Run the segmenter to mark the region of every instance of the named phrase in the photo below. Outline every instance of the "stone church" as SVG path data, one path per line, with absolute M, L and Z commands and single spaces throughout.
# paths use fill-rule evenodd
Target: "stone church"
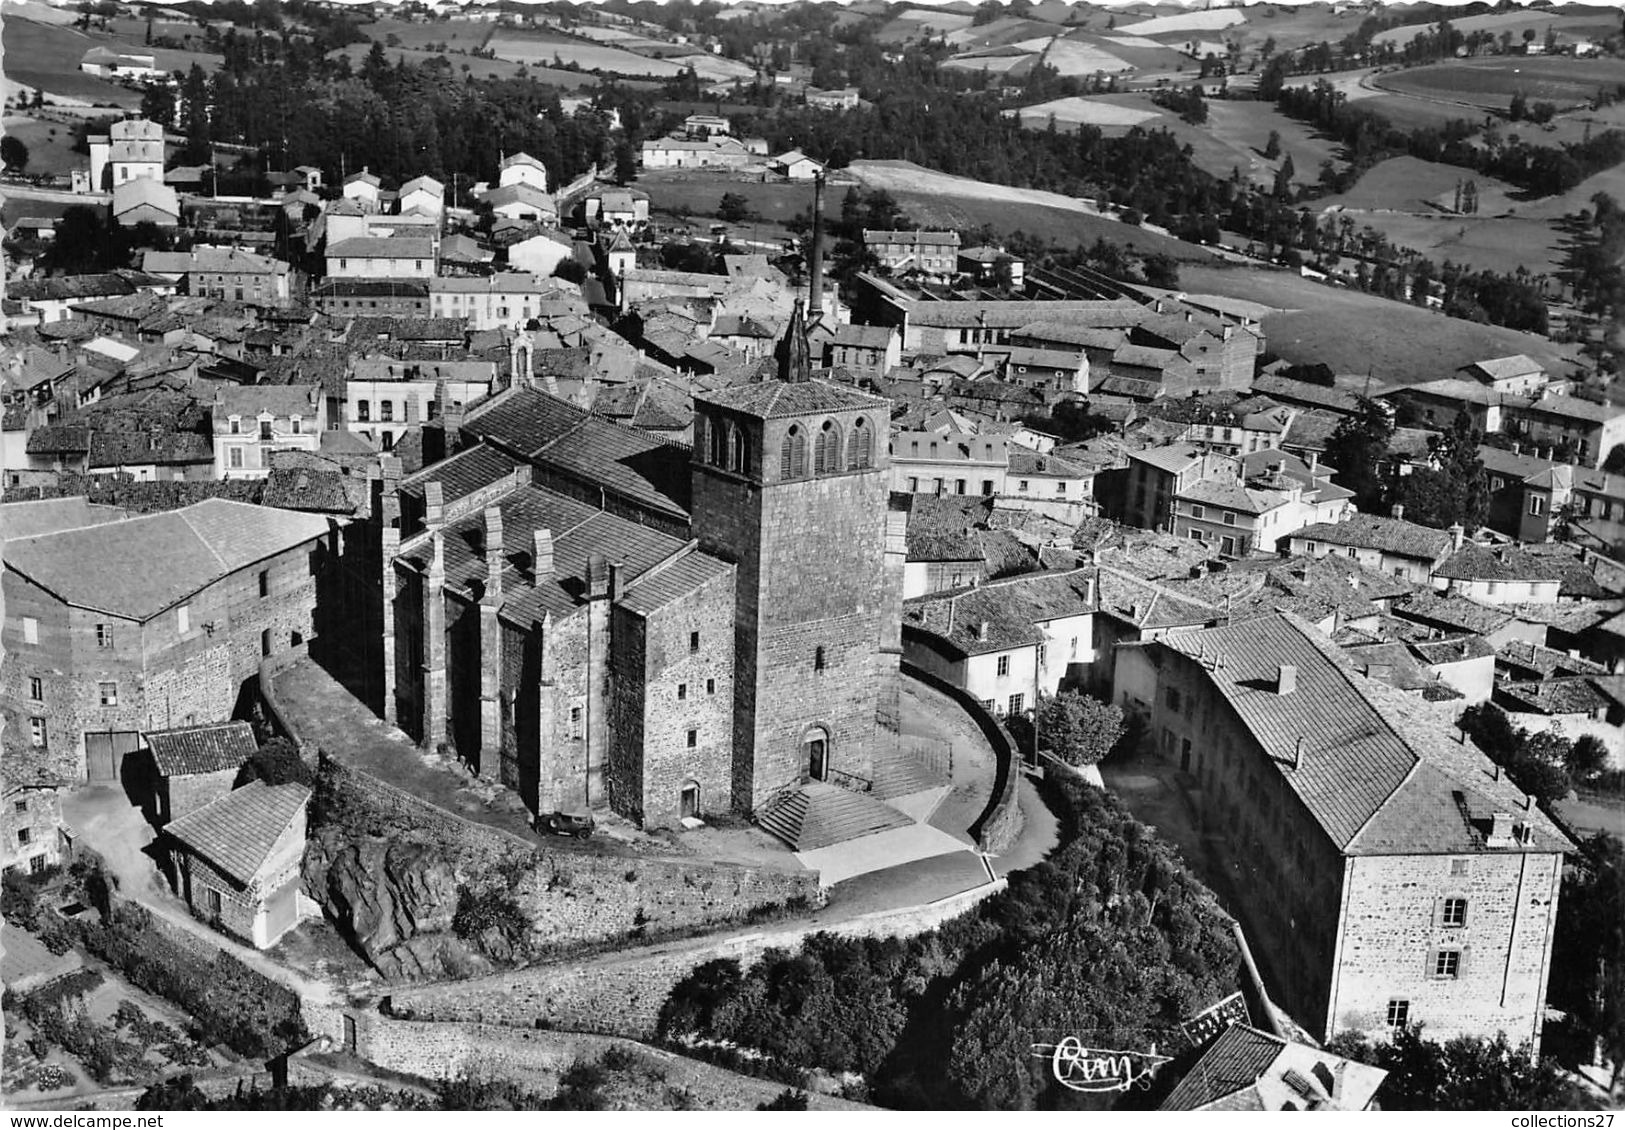
M 601 419 L 521 381 L 457 420 L 426 427 L 425 452 L 444 457 L 405 479 L 387 464 L 378 509 L 384 546 L 385 709 L 390 719 L 429 749 L 444 747 L 482 774 L 497 774 L 536 813 L 606 808 L 653 828 L 727 811 L 759 816 L 793 808 L 795 820 L 762 821 L 794 845 L 806 813 L 836 795 L 874 808 L 855 835 L 889 823 L 879 799 L 913 788 L 897 756 L 901 603 L 907 515 L 889 509 L 887 451 L 888 400 L 813 375 L 799 308 L 773 358 L 748 381 L 696 395 L 693 450 Z

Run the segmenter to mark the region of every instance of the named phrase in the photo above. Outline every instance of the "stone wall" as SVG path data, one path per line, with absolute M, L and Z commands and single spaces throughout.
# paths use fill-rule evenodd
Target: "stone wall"
M 926 905 L 876 913 L 836 923 L 802 925 L 767 931 L 743 932 L 648 947 L 612 957 L 548 964 L 484 978 L 403 989 L 388 998 L 388 1010 L 395 1015 L 420 1020 L 472 1022 L 528 1029 L 547 1027 L 647 1038 L 655 1033 L 660 1012 L 675 985 L 701 964 L 720 958 L 732 958 L 744 965 L 752 964 L 770 949 L 794 949 L 813 933 L 824 932 L 853 937 L 905 937 L 924 933 L 961 914 L 1006 886 L 1002 880 Z
M 577 849 L 564 839 L 531 840 L 463 819 L 322 754 L 311 831 L 332 849 L 382 838 L 423 842 L 449 863 L 459 883 L 476 888 L 502 880 L 533 925 L 533 946 L 540 951 L 682 934 L 823 903 L 816 872 L 794 872 L 705 861 L 694 857 L 649 856 L 597 842 Z M 309 893 L 324 904 L 329 895 L 317 873 L 307 866 Z
M 1014 843 L 1023 826 L 1023 817 L 1018 801 L 1020 770 L 1020 755 L 1010 734 L 973 696 L 936 675 L 905 662 L 901 668 L 903 674 L 929 690 L 951 701 L 976 727 L 993 752 L 996 760 L 995 780 L 988 805 L 969 830 L 982 852 L 997 855 Z

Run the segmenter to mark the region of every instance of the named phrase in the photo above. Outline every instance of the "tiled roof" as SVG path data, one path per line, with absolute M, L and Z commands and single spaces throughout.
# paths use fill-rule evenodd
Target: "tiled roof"
M 354 237 L 330 246 L 326 249 L 326 258 L 364 258 L 419 259 L 433 261 L 433 245 L 431 240 L 404 236 Z
M 1159 1107 L 1166 1111 L 1194 1111 L 1208 1108 L 1219 1101 L 1251 1089 L 1284 1049 L 1287 1041 L 1246 1025 L 1234 1024 L 1215 1040 Z
M 1557 416 L 1562 419 L 1583 421 L 1590 423 L 1603 423 L 1625 415 L 1625 408 L 1570 396 L 1548 396 L 1535 401 L 1520 409 L 1524 414 Z
M 1471 744 L 1463 746 L 1402 693 L 1356 674 L 1346 656 L 1326 637 L 1293 616 L 1253 619 L 1247 624 L 1165 636 L 1159 644 L 1195 660 L 1335 846 L 1345 854 L 1438 854 L 1488 850 L 1483 843 L 1489 819 L 1495 812 L 1515 812 L 1536 834 L 1527 850 L 1543 852 L 1573 850 L 1567 838 Z M 1275 688 L 1280 666 L 1296 667 L 1296 690 L 1282 696 Z
M 1560 579 L 1560 571 L 1550 562 L 1523 552 L 1516 548 L 1491 548 L 1474 544 L 1466 544 L 1442 563 L 1434 572 L 1435 577 L 1469 580 L 1555 581 Z
M 1263 514 L 1285 504 L 1287 500 L 1285 495 L 1277 491 L 1252 489 L 1236 482 L 1204 479 L 1179 492 L 1176 497 L 1201 504 L 1210 505 L 1249 514 Z
M 238 769 L 258 750 L 252 727 L 247 721 L 234 721 L 158 731 L 147 731 L 145 736 L 161 776 L 168 777 L 212 773 Z
M 1358 397 L 1351 393 L 1334 387 L 1328 387 L 1273 374 L 1262 374 L 1254 378 L 1252 391 L 1290 402 L 1307 404 L 1347 414 L 1359 411 Z
M 1496 695 L 1514 710 L 1549 715 L 1584 714 L 1589 715 L 1612 706 L 1612 700 L 1596 689 L 1589 677 L 1576 676 L 1536 681 L 1496 684 Z
M 646 615 L 683 600 L 702 586 L 729 572 L 734 567 L 719 559 L 700 552 L 692 551 L 682 552 L 631 580 L 625 587 L 616 603 L 633 612 Z
M 313 384 L 289 384 L 285 385 L 253 385 L 216 387 L 213 414 L 217 430 L 222 430 L 230 416 L 256 417 L 263 412 L 276 417 L 290 417 L 296 414 L 309 420 L 318 409 L 321 386 Z
M 493 484 L 513 473 L 518 464 L 512 457 L 482 442 L 466 449 L 403 480 L 400 489 L 405 495 L 422 496 L 424 483 L 435 480 L 441 484 L 444 502 L 448 504 Z
M 280 837 L 287 830 L 310 796 L 310 789 L 298 784 L 269 786 L 258 779 L 165 826 L 164 832 L 218 867 L 224 874 L 245 887 L 253 881 Z
M 856 409 L 866 409 L 873 412 L 889 411 L 888 401 L 848 386 L 814 379 L 806 381 L 790 382 L 774 380 L 732 386 L 696 396 L 695 400 L 769 419 L 783 418 Z
M 997 652 L 1041 643 L 1044 637 L 1034 625 L 1051 620 L 1084 615 L 1095 611 L 1093 570 L 1085 569 L 1059 574 L 1031 574 L 946 593 L 912 598 L 904 603 L 903 628 L 928 634 L 964 656 Z
M 147 620 L 230 573 L 328 533 L 327 519 L 212 497 L 186 508 L 83 529 L 5 542 L 5 566 L 28 577 L 69 604 L 140 621 Z
M 1492 381 L 1539 373 L 1543 374 L 1544 370 L 1541 365 L 1525 355 L 1518 354 L 1476 362 L 1464 367 L 1464 371 L 1474 375 L 1481 374 Z
M 1534 672 L 1544 678 L 1555 674 L 1605 674 L 1607 667 L 1556 649 L 1521 640 L 1508 640 L 1496 650 L 1497 666 Z
M 1162 1104 L 1160 1110 L 1270 1111 L 1297 1110 L 1359 1111 L 1367 1109 L 1388 1072 L 1359 1062 L 1338 1057 L 1310 1044 L 1284 1040 L 1247 1025 L 1233 1024 L 1207 1048 Z
M 1424 622 L 1480 634 L 1487 634 L 1498 630 L 1515 619 L 1513 613 L 1477 603 L 1462 597 L 1446 597 L 1421 591 L 1394 607 L 1395 616 L 1416 622 Z
M 1401 519 L 1357 514 L 1342 522 L 1310 524 L 1294 533 L 1292 538 L 1324 542 L 1328 544 L 1378 550 L 1385 553 L 1429 561 L 1437 560 L 1451 549 L 1451 534 Z
M 122 520 L 129 514 L 118 507 L 90 503 L 85 497 L 74 496 L 30 501 L 0 502 L 0 538 L 11 540 L 33 537 Z
M 1186 595 L 1171 586 L 1154 582 L 1120 569 L 1103 567 L 1098 570 L 1098 598 L 1100 611 L 1143 630 L 1179 627 L 1198 627 L 1213 623 L 1224 614 L 1220 607 Z
M 1193 445 L 1182 443 L 1132 452 L 1128 456 L 1131 462 L 1143 462 L 1159 469 L 1176 474 L 1200 459 L 1203 453 Z

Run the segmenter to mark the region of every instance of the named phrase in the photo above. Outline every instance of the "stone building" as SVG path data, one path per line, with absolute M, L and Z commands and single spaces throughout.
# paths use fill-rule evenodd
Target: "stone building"
M 244 681 L 256 675 L 261 661 L 309 641 L 319 617 L 318 576 L 323 570 L 331 523 L 323 517 L 212 499 L 182 509 L 5 542 L 3 648 L 6 661 L 0 672 L 0 711 L 4 712 L 6 756 L 23 750 L 66 781 L 118 781 L 123 755 L 141 748 L 140 732 L 226 719 L 234 713 Z
M 268 785 L 257 779 L 172 822 L 164 830 L 163 840 L 173 861 L 178 891 L 192 909 L 208 921 L 262 949 L 271 947 L 301 918 L 300 871 L 306 837 L 306 810 L 311 791 L 301 784 Z
M 37 873 L 62 862 L 69 841 L 62 820 L 59 790 L 66 782 L 44 764 L 35 751 L 14 751 L 8 744 L 5 757 L 5 781 L 0 796 L 0 867 L 9 873 Z
M 1330 640 L 1302 620 L 1283 615 L 1166 637 L 1147 645 L 1119 649 L 1112 698 L 1143 718 L 1158 755 L 1191 776 L 1198 815 L 1234 892 L 1230 908 L 1246 927 L 1272 999 L 1318 1040 L 1352 1029 L 1376 1035 L 1421 1021 L 1434 1039 L 1506 1033 L 1513 1043 L 1539 1043 L 1563 855 L 1575 845 L 1481 753 L 1385 684 L 1360 677 Z
M 243 720 L 147 732 L 144 736 L 152 761 L 156 823 L 164 823 L 184 817 L 231 792 L 241 767 L 255 754 L 257 746 L 251 725 Z
M 385 550 L 385 700 L 391 719 L 429 748 L 444 743 L 481 772 L 496 772 L 534 813 L 607 807 L 652 827 L 731 810 L 751 813 L 813 781 L 871 782 L 876 761 L 895 750 L 904 516 L 888 517 L 883 431 L 890 405 L 878 397 L 811 378 L 802 320 L 797 316 L 776 359 L 780 376 L 697 396 L 693 450 L 597 418 L 530 387 L 513 387 L 475 409 L 459 427 L 431 426 L 450 456 L 403 480 L 387 467 L 380 512 Z

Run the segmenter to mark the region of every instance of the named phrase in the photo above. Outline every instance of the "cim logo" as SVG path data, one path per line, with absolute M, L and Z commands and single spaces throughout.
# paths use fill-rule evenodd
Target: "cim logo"
M 1149 1086 L 1151 1077 L 1157 1068 L 1170 1061 L 1170 1057 L 1157 1055 L 1154 1044 L 1150 1053 L 1089 1048 L 1072 1035 L 1055 1044 L 1033 1044 L 1032 1049 L 1034 1056 L 1050 1059 L 1052 1074 L 1058 1083 L 1075 1091 L 1093 1093 L 1124 1091 L 1135 1085 Z

